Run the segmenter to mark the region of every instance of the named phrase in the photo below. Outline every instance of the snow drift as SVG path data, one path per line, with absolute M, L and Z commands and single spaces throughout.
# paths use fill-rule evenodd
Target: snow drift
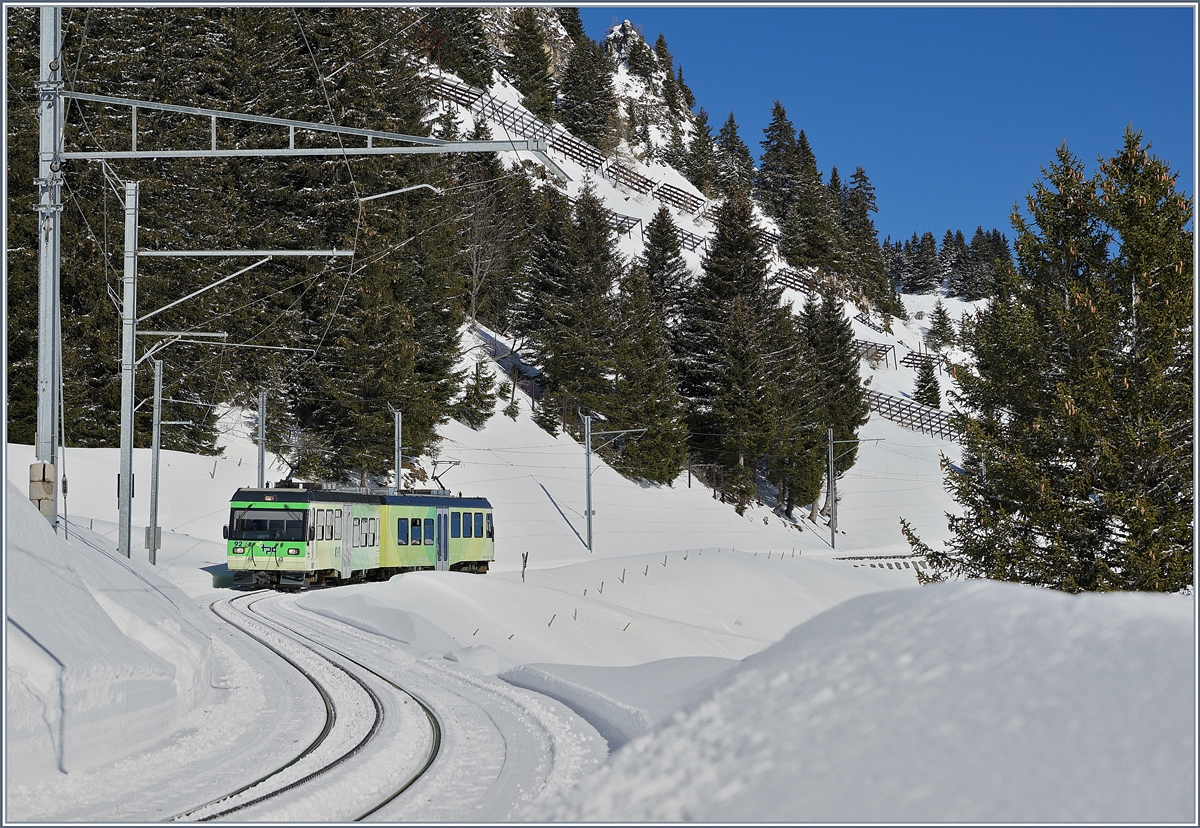
M 530 815 L 535 819 L 609 820 L 788 821 L 1189 822 L 1195 817 L 1195 658 L 1191 601 L 1177 596 L 1134 594 L 1071 595 L 994 582 L 970 582 L 872 594 L 847 601 L 801 625 L 777 644 L 742 661 L 707 698 L 677 712 L 656 730 L 629 743 L 602 769 L 567 795 Z
M 98 535 L 76 531 L 69 543 L 57 535 L 26 498 L 11 483 L 7 486 L 6 563 L 8 588 L 6 592 L 6 772 L 8 785 L 27 784 L 108 763 L 145 747 L 175 730 L 180 719 L 201 700 L 209 685 L 211 639 L 206 624 L 182 592 L 144 567 L 115 554 Z

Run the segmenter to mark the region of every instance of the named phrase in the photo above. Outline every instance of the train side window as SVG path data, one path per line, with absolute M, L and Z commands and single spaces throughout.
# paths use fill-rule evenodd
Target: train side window
M 314 512 L 313 524 L 315 527 L 315 534 L 314 539 L 319 541 L 324 539 L 324 510 L 318 509 Z
M 353 532 L 352 547 L 357 547 L 361 545 L 361 518 L 353 518 Z
M 486 522 L 487 528 L 486 537 L 490 539 L 494 539 L 494 535 L 493 514 L 489 512 L 486 516 Z
M 463 537 L 470 538 L 472 535 L 471 512 L 462 512 L 462 533 Z
M 408 518 L 397 518 L 397 545 L 408 545 Z
M 462 535 L 461 528 L 461 514 L 458 512 L 450 512 L 450 536 L 453 538 L 458 538 Z
M 333 538 L 336 540 L 342 540 L 342 527 L 343 513 L 341 509 L 339 509 L 334 512 L 333 533 Z
M 413 518 L 411 522 L 411 543 L 415 545 L 420 545 L 422 542 L 422 521 L 418 518 Z
M 474 517 L 475 537 L 483 538 L 484 520 L 484 516 L 482 512 L 475 512 Z
M 325 513 L 325 539 L 328 540 L 335 539 L 334 518 L 334 510 L 328 508 Z
M 378 545 L 378 518 L 370 518 L 371 541 L 370 544 L 373 547 Z
M 434 520 L 427 517 L 424 521 L 424 545 L 434 545 Z

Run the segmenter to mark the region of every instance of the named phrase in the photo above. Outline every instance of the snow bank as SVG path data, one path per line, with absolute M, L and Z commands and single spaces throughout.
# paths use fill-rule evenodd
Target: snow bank
M 1195 817 L 1195 658 L 1192 601 L 1173 596 L 1114 594 L 1075 596 L 1008 584 L 972 582 L 868 595 L 846 602 L 800 626 L 778 643 L 732 670 L 713 693 L 616 753 L 605 767 L 565 796 L 529 815 L 536 819 L 754 821 L 948 821 L 1189 822 Z
M 611 750 L 616 750 L 630 740 L 645 733 L 663 716 L 675 710 L 713 682 L 715 678 L 739 663 L 731 659 L 708 657 L 686 657 L 668 659 L 627 667 L 595 667 L 575 665 L 521 665 L 498 676 L 514 685 L 542 693 L 566 704 L 597 729 L 608 742 Z
M 17 488 L 7 486 L 6 563 L 6 772 L 9 785 L 27 784 L 104 764 L 143 748 L 172 732 L 207 691 L 211 639 L 205 623 L 183 593 L 150 571 L 104 548 L 102 537 L 76 533 L 69 543 L 57 535 Z

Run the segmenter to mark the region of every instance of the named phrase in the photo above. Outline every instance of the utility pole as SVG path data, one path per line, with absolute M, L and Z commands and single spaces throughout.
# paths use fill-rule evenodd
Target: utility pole
M 58 407 L 57 386 L 61 363 L 60 296 L 61 186 L 62 182 L 60 148 L 63 123 L 61 57 L 61 7 L 41 7 L 38 93 L 39 97 L 39 145 L 37 186 L 39 191 L 38 214 L 39 297 L 36 444 L 37 475 L 31 474 L 31 480 L 50 481 L 49 487 L 42 486 L 35 492 L 32 483 L 30 494 L 51 524 L 57 526 L 57 490 L 56 486 Z
M 139 184 L 135 180 L 125 183 L 123 292 L 122 315 L 120 441 L 120 468 L 118 480 L 119 521 L 118 552 L 131 558 L 130 544 L 133 489 L 134 387 L 136 360 L 136 293 Z
M 160 438 L 163 365 L 162 360 L 154 360 L 154 385 L 152 453 L 151 490 L 150 511 L 147 532 L 146 544 L 149 550 L 149 563 L 156 566 L 156 553 L 158 546 L 158 493 Z
M 586 491 L 586 545 L 589 552 L 593 551 L 592 519 L 594 512 L 592 505 L 591 470 L 592 436 L 613 436 L 630 433 L 645 433 L 646 428 L 593 432 L 591 428 L 593 413 L 581 414 L 584 423 L 585 437 L 585 469 Z
M 593 543 L 592 520 L 593 513 L 592 504 L 591 475 L 591 423 L 592 417 L 590 413 L 584 416 L 585 434 L 585 468 L 586 490 L 586 532 L 587 548 L 590 554 L 593 550 Z
M 260 391 L 259 396 L 258 427 L 258 488 L 264 488 L 265 482 L 265 444 L 266 438 L 265 434 L 266 414 L 266 391 Z
M 145 544 L 149 552 L 149 563 L 156 566 L 156 552 L 160 545 L 159 539 L 160 533 L 158 521 L 158 501 L 161 437 L 161 425 L 191 425 L 191 421 L 161 421 L 163 362 L 160 360 L 154 360 L 155 373 L 154 381 L 152 456 L 151 489 L 150 511 Z
M 828 446 L 828 496 L 830 500 L 831 516 L 830 528 L 831 532 L 831 549 L 836 548 L 836 478 L 834 464 L 834 448 L 833 429 L 829 428 L 827 432 L 829 445 Z

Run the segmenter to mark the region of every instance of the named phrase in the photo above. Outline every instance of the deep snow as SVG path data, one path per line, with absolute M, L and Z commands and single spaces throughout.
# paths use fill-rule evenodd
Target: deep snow
M 594 553 L 584 547 L 584 450 L 569 436 L 551 437 L 531 422 L 528 400 L 518 393 L 519 418 L 496 415 L 479 432 L 453 421 L 442 427 L 441 458 L 462 461 L 442 476 L 449 489 L 488 497 L 497 510 L 496 561 L 489 576 L 416 572 L 381 583 L 308 592 L 295 602 L 315 620 L 381 643 L 405 657 L 491 687 L 500 679 L 559 699 L 605 736 L 613 755 L 602 771 L 526 816 L 548 819 L 1124 821 L 1195 821 L 1195 601 L 1177 596 L 1116 595 L 1072 597 L 1023 587 L 975 583 L 919 588 L 898 520 L 904 516 L 931 545 L 946 539 L 945 513 L 956 508 L 942 487 L 941 455 L 957 463 L 958 447 L 873 416 L 863 430 L 858 463 L 841 479 L 836 550 L 826 524 L 792 523 L 755 503 L 741 516 L 684 473 L 671 488 L 629 482 L 593 456 Z M 260 663 L 233 654 L 198 608 L 229 592 L 221 530 L 233 490 L 256 481 L 256 453 L 243 412 L 226 413 L 223 458 L 164 451 L 159 513 L 164 545 L 152 570 L 140 541 L 148 507 L 150 451 L 135 451 L 134 561 L 115 556 L 117 450 L 66 448 L 62 465 L 70 479 L 71 541 L 55 535 L 24 498 L 31 446 L 8 445 L 5 537 L 7 816 L 31 820 L 71 802 L 70 819 L 111 819 L 123 767 L 135 767 L 149 790 L 189 750 L 269 753 L 277 748 L 277 720 L 241 701 L 283 691 Z M 918 348 L 936 295 L 903 298 L 913 319 L 886 336 L 854 321 L 857 338 L 896 346 L 898 357 Z M 659 204 L 600 177 L 591 182 L 610 209 L 648 221 Z M 873 389 L 897 396 L 912 394 L 915 370 L 861 363 Z M 212 697 L 237 686 L 243 721 Z M 643 172 L 690 190 L 673 169 L 637 167 Z M 704 235 L 710 223 L 676 211 L 679 226 Z M 566 162 L 573 197 L 586 182 L 582 170 Z M 627 257 L 641 251 L 636 231 L 618 242 Z M 465 334 L 466 361 L 482 343 Z M 950 300 L 952 319 L 973 308 Z M 789 289 L 784 297 L 798 308 L 804 297 Z M 272 462 L 267 480 L 284 476 Z

